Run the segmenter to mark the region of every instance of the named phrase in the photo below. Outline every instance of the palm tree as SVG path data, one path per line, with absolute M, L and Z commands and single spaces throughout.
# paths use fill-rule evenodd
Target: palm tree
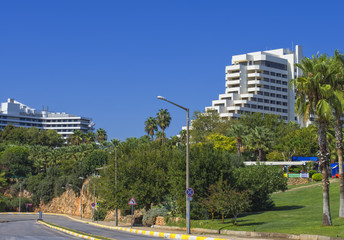
M 149 117 L 145 122 L 145 133 L 146 131 L 148 135 L 151 136 L 151 141 L 153 141 L 154 133 L 154 132 L 158 130 L 157 125 L 156 119 L 152 117 Z
M 86 144 L 90 144 L 90 143 L 94 142 L 95 138 L 95 133 L 93 132 L 87 132 L 84 136 L 84 140 Z
M 273 137 L 271 132 L 268 128 L 264 127 L 256 126 L 255 128 L 251 130 L 251 133 L 247 136 L 247 140 L 251 147 L 257 150 L 258 152 L 257 160 L 258 162 L 262 161 L 263 157 L 263 151 L 268 149 L 271 144 L 272 140 L 272 136 Z
M 164 130 L 170 125 L 171 121 L 170 113 L 166 110 L 168 109 L 160 109 L 158 113 L 157 114 L 156 120 L 158 125 L 161 129 L 162 131 L 162 135 L 164 135 Z M 162 139 L 162 143 L 164 143 L 164 139 Z
M 84 135 L 82 131 L 80 130 L 75 130 L 72 136 L 72 144 L 75 145 L 80 145 L 82 143 L 83 139 L 83 135 Z
M 334 57 L 333 66 L 335 69 L 335 77 L 331 79 L 331 85 L 333 89 L 336 89 L 334 97 L 332 102 L 332 106 L 334 110 L 335 116 L 335 126 L 334 126 L 336 141 L 336 147 L 338 159 L 340 184 L 339 188 L 340 196 L 339 217 L 344 217 L 344 186 L 343 163 L 343 131 L 342 127 L 343 123 L 341 117 L 343 113 L 344 107 L 344 98 L 343 94 L 344 90 L 343 86 L 344 82 L 344 55 L 340 54 L 337 49 L 335 50 Z
M 327 143 L 327 134 L 326 130 L 333 116 L 332 108 L 330 104 L 330 100 L 334 92 L 332 87 L 328 84 L 333 76 L 330 59 L 326 57 L 326 55 L 312 56 L 312 59 L 308 58 L 301 59 L 301 63 L 295 65 L 302 71 L 302 75 L 296 79 L 292 79 L 290 83 L 295 89 L 297 98 L 295 104 L 295 110 L 298 115 L 306 121 L 311 115 L 317 115 L 317 124 L 319 151 L 318 156 L 319 160 L 319 164 L 322 170 L 323 188 L 323 225 L 332 225 L 331 215 L 330 215 L 329 192 L 328 168 L 329 160 L 329 155 Z
M 160 142 L 160 143 L 164 143 L 165 141 L 164 140 L 166 139 L 166 135 L 163 131 L 159 131 L 157 132 L 156 133 L 156 140 Z
M 107 140 L 107 134 L 105 130 L 101 128 L 99 128 L 96 132 L 96 140 L 100 143 L 102 143 Z
M 227 136 L 231 137 L 235 137 L 236 141 L 237 152 L 240 157 L 242 153 L 243 141 L 244 136 L 246 136 L 248 132 L 248 128 L 245 126 L 241 124 L 233 124 L 227 131 Z

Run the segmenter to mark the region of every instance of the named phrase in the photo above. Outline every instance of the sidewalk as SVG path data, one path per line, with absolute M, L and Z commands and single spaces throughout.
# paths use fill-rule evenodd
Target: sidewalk
M 204 238 L 230 239 L 233 240 L 270 240 L 272 239 L 277 240 L 296 239 L 300 239 L 300 237 L 296 235 L 285 234 L 273 233 L 263 233 L 253 232 L 235 231 L 221 230 L 222 234 L 219 234 L 219 230 L 204 229 L 196 228 L 191 228 L 191 232 L 190 236 L 196 236 Z M 161 226 L 156 225 L 151 227 L 146 227 L 142 225 L 134 225 L 133 229 L 144 231 L 149 231 L 169 233 L 174 234 L 183 234 L 187 235 L 186 233 L 186 229 L 177 227 Z M 86 222 L 92 224 L 97 223 L 96 221 L 94 222 L 90 219 L 85 218 L 81 219 L 77 216 L 73 216 L 65 215 L 74 220 Z M 113 227 L 115 227 L 115 221 L 99 221 L 98 224 Z M 118 227 L 129 228 L 130 230 L 130 224 L 124 224 L 119 222 Z

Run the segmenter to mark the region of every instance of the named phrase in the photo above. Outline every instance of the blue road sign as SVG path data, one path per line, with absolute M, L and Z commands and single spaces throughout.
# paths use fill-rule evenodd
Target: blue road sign
M 194 190 L 192 188 L 188 188 L 185 193 L 187 193 L 185 194 L 189 197 L 192 197 L 194 194 Z
M 100 202 L 97 202 L 97 207 L 101 206 L 100 205 Z
M 90 205 L 93 207 L 95 207 L 95 203 L 94 202 Z

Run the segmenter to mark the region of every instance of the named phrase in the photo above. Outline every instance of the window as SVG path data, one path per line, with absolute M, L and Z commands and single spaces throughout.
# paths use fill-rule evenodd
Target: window
M 264 78 L 264 81 L 269 82 L 269 78 Z
M 258 109 L 259 109 L 263 110 L 263 106 L 259 105 L 258 104 Z
M 275 86 L 271 86 L 270 88 L 271 90 L 275 90 L 276 89 Z
M 275 93 L 270 93 L 271 98 L 272 97 L 275 97 L 276 96 Z
M 257 91 L 258 96 L 259 95 L 263 95 L 263 92 L 261 91 Z
M 287 109 L 283 109 L 282 112 L 284 113 L 288 113 L 288 110 Z
M 276 96 L 277 98 L 281 98 L 281 94 L 277 94 Z
M 269 107 L 265 106 L 264 109 L 265 110 L 269 111 Z
M 244 107 L 249 108 L 250 108 L 250 104 L 244 104 Z
M 281 84 L 281 80 L 276 80 L 277 85 L 278 84 Z
M 271 100 L 270 103 L 272 104 L 276 104 L 276 101 L 275 100 Z
M 275 107 L 270 107 L 270 111 L 275 111 L 276 110 Z
M 281 77 L 281 74 L 279 73 L 276 74 L 277 77 Z
M 282 81 L 283 86 L 284 85 L 287 85 L 287 82 L 286 81 Z
M 276 112 L 280 112 L 283 111 L 279 108 L 275 109 L 278 111 Z
M 267 75 L 269 75 L 269 71 L 264 70 L 263 73 Z
M 276 103 L 277 105 L 281 105 L 281 101 L 277 101 Z
M 264 103 L 269 103 L 270 101 L 268 99 L 264 99 Z
M 275 83 L 277 81 L 274 79 L 270 79 L 271 84 L 272 83 Z
M 271 94 L 268 92 L 264 92 L 264 96 L 269 96 Z
M 287 102 L 282 102 L 283 107 L 284 106 L 287 106 L 288 105 Z
M 283 95 L 283 99 L 288 99 L 288 96 L 287 95 Z
M 264 60 L 259 60 L 261 61 L 254 61 L 254 64 L 257 65 L 265 66 L 278 69 L 283 70 L 287 70 L 287 65 L 273 62 Z
M 284 74 L 283 73 L 282 78 L 287 78 L 287 76 L 288 75 Z
M 252 104 L 251 103 L 251 108 L 256 109 L 256 105 Z
M 283 116 L 282 118 L 283 120 L 287 120 L 287 116 Z
M 270 89 L 270 86 L 268 85 L 264 85 L 265 90 L 266 89 Z
M 275 72 L 270 72 L 271 77 L 272 76 L 275 76 Z
M 263 99 L 259 98 L 258 97 L 258 102 L 263 102 Z
M 253 98 L 252 96 L 251 101 L 256 101 L 257 100 L 254 96 Z
M 276 87 L 277 92 L 278 91 L 281 91 L 281 87 Z

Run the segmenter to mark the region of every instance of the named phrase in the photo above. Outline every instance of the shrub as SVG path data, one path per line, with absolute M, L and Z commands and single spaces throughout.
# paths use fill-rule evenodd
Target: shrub
M 165 208 L 153 208 L 149 210 L 144 214 L 142 222 L 143 221 L 144 226 L 151 226 L 155 224 L 156 218 L 158 216 L 166 216 L 168 212 Z
M 318 173 L 316 173 L 312 175 L 312 179 L 316 181 L 321 181 L 322 179 L 322 174 Z
M 317 171 L 315 170 L 309 170 L 309 176 L 311 179 L 313 175 L 317 173 Z

